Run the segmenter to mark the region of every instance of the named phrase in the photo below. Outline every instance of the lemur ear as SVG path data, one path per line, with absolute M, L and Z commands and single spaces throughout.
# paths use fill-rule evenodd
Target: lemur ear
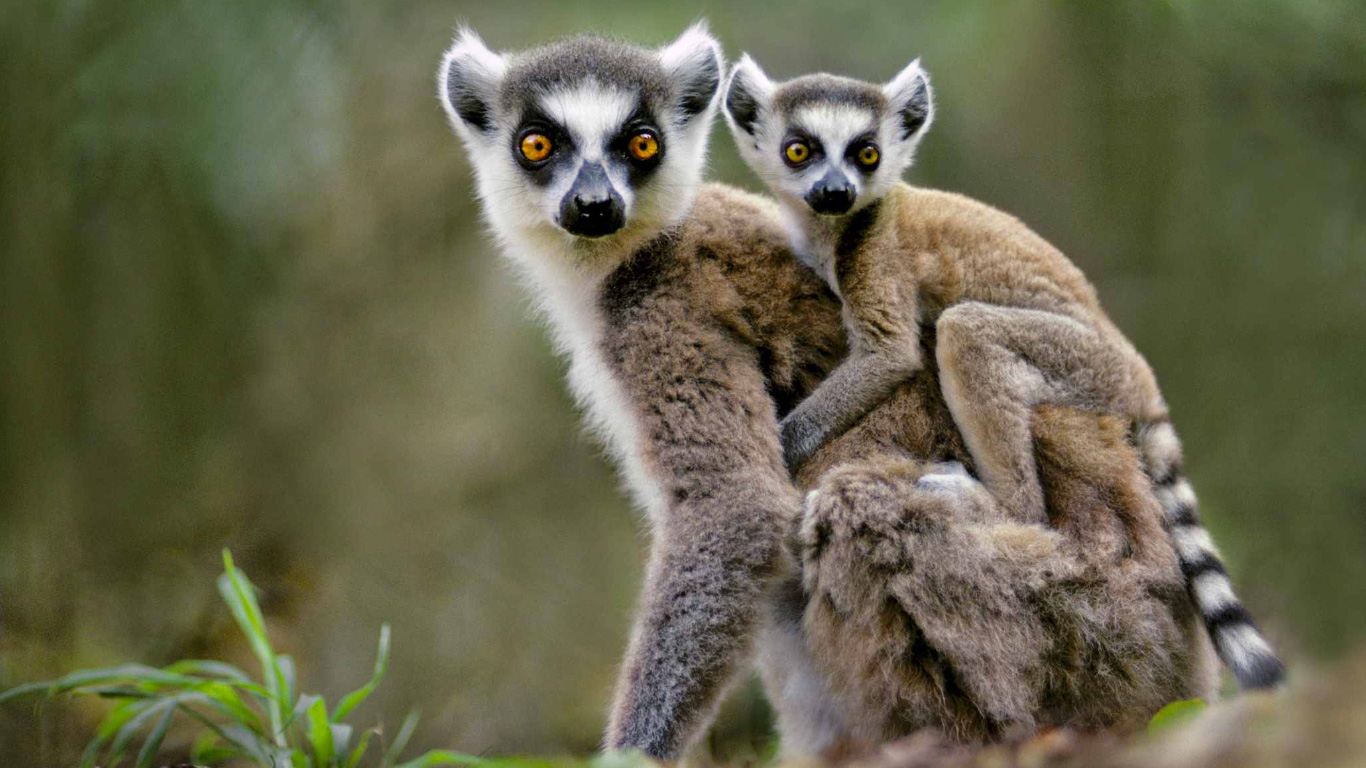
M 699 21 L 684 32 L 673 42 L 660 49 L 657 56 L 666 74 L 676 85 L 678 97 L 678 106 L 686 123 L 712 106 L 719 87 L 722 62 L 720 45 L 710 33 L 705 21 Z
M 892 109 L 900 118 L 901 136 L 903 140 L 917 138 L 927 130 L 933 118 L 934 112 L 932 94 L 928 76 L 917 57 L 894 78 L 883 87 L 883 91 Z
M 443 58 L 438 77 L 440 99 L 454 127 L 466 138 L 489 133 L 492 127 L 492 107 L 498 86 L 507 69 L 506 59 L 489 49 L 473 30 L 462 26 L 457 32 L 454 42 Z
M 730 74 L 723 101 L 726 117 L 732 127 L 752 136 L 761 111 L 768 109 L 774 87 L 772 82 L 758 65 L 748 54 L 744 54 Z

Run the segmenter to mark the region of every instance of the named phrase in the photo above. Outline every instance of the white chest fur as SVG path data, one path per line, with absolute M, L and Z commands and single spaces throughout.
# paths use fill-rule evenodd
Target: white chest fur
M 653 520 L 662 507 L 663 493 L 651 476 L 643 459 L 639 426 L 634 409 L 623 388 L 604 358 L 601 345 L 604 323 L 598 299 L 605 275 L 589 274 L 568 266 L 547 266 L 548 260 L 538 260 L 534 268 L 519 259 L 538 301 L 539 307 L 547 316 L 557 351 L 569 359 L 568 381 L 576 400 L 585 410 L 589 428 L 606 446 L 621 470 L 632 498 Z
M 835 244 L 837 240 L 837 234 L 834 230 L 828 231 L 812 220 L 809 214 L 793 211 L 789 205 L 783 205 L 781 209 L 784 226 L 792 252 L 799 260 L 824 280 L 834 293 L 842 299 L 835 271 Z

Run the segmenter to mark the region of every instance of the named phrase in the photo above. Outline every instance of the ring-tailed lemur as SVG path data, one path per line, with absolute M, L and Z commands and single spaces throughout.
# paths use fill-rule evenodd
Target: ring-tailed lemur
M 847 352 L 837 299 L 816 276 L 792 257 L 776 204 L 714 183 L 698 186 L 720 70 L 718 47 L 696 27 L 659 51 L 586 36 L 515 54 L 494 54 L 471 32 L 462 30 L 440 67 L 440 97 L 472 160 L 484 214 L 507 256 L 522 270 L 570 363 L 570 384 L 625 469 L 630 486 L 647 509 L 653 536 L 646 583 L 616 695 L 605 745 L 672 759 L 702 730 L 739 663 L 753 650 L 779 720 L 786 752 L 812 753 L 891 737 L 934 724 L 965 737 L 986 736 L 1017 725 L 1064 721 L 1091 724 L 1140 723 L 1165 702 L 1209 693 L 1212 650 L 1193 616 L 1169 546 L 1146 509 L 1156 506 L 1131 449 L 1102 417 L 1066 409 L 1036 409 L 1033 422 L 1050 511 L 1059 521 L 1058 532 L 1027 531 L 996 512 L 974 482 L 918 483 L 930 461 L 969 461 L 930 366 L 802 468 L 800 483 L 819 492 L 808 516 L 783 464 L 777 418 L 806 396 Z M 783 545 L 799 523 L 809 541 L 800 577 Z M 927 525 L 904 525 L 907 516 L 923 513 Z M 952 608 L 971 596 L 973 612 Z
M 747 343 L 718 323 L 714 308 L 724 300 L 695 267 L 703 254 L 730 259 L 744 243 L 744 223 L 729 227 L 712 204 L 712 224 L 687 220 L 699 188 L 723 68 L 719 46 L 700 25 L 658 51 L 586 35 L 520 53 L 495 54 L 469 29 L 459 31 L 438 72 L 440 98 L 473 163 L 482 210 L 504 253 L 521 271 L 548 319 L 559 350 L 570 358 L 570 386 L 622 467 L 633 495 L 646 510 L 654 534 L 647 581 L 613 706 L 606 747 L 639 749 L 658 758 L 676 758 L 707 721 L 754 634 L 758 608 L 780 561 L 782 533 L 799 514 L 800 501 L 782 464 L 771 398 Z M 749 200 L 726 200 L 736 221 L 765 217 Z M 710 198 L 736 197 L 717 188 Z M 774 248 L 751 242 L 757 254 Z
M 899 181 L 935 114 L 929 80 L 917 59 L 884 86 L 821 73 L 774 84 L 748 55 L 732 70 L 724 99 L 725 113 L 742 156 L 782 202 L 796 253 L 840 295 L 853 354 L 781 424 L 787 460 L 798 463 L 886 398 L 894 386 L 924 366 L 919 338 L 921 323 L 936 326 L 936 356 L 946 400 L 987 489 L 1025 523 L 1046 521 L 1045 501 L 1030 434 L 1030 410 L 1041 404 L 1060 404 L 1118 414 L 1138 425 L 1138 440 L 1192 595 L 1221 656 L 1245 688 L 1271 687 L 1281 682 L 1284 669 L 1235 595 L 1213 543 L 1196 516 L 1194 495 L 1180 468 L 1181 448 L 1151 368 L 1102 310 L 1093 287 L 1066 257 L 1015 218 L 959 195 L 913 188 Z

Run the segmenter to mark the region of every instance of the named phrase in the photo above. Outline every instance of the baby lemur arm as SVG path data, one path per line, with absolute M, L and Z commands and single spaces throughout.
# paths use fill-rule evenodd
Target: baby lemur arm
M 622 277 L 618 286 L 609 282 L 603 300 L 608 327 L 603 344 L 604 357 L 636 417 L 639 453 L 658 490 L 659 502 L 651 511 L 653 540 L 644 593 L 619 681 L 607 736 L 607 748 L 636 748 L 655 758 L 675 759 L 708 722 L 737 666 L 749 650 L 763 593 L 778 570 L 782 536 L 799 515 L 800 499 L 781 462 L 773 403 L 767 392 L 754 351 L 695 311 L 695 300 L 641 293 L 653 289 Z M 669 270 L 667 263 L 651 263 L 635 271 L 636 276 Z
M 899 385 L 923 367 L 917 315 L 916 283 L 908 262 L 897 246 L 895 234 L 889 226 L 878 227 L 879 204 L 855 213 L 835 253 L 835 275 L 843 305 L 842 314 L 850 348 L 849 357 L 782 421 L 781 432 L 785 461 L 794 470 L 830 439 L 844 432 L 876 406 L 885 400 Z
M 897 386 L 917 370 L 921 364 L 918 358 L 911 358 L 900 350 L 880 349 L 865 352 L 855 349 L 824 381 L 782 421 L 781 433 L 785 462 L 794 470 L 824 444 L 847 430 L 872 409 L 890 396 Z

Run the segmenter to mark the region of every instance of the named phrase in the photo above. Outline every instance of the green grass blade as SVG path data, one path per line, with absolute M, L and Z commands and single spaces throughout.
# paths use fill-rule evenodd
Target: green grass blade
M 236 724 L 231 724 L 219 727 L 219 731 L 225 740 L 237 745 L 256 762 L 263 766 L 271 766 L 270 754 L 275 745 L 268 737 Z M 208 722 L 206 718 L 200 722 Z
M 1165 706 L 1155 714 L 1148 725 L 1147 730 L 1149 735 L 1160 734 L 1188 721 L 1206 709 L 1207 705 L 1204 701 L 1197 699 L 1190 699 L 1173 702 Z
M 434 766 L 461 765 L 479 765 L 487 762 L 481 758 L 447 750 L 432 750 L 413 760 L 399 764 L 394 768 L 430 768 Z
M 336 752 L 331 729 L 330 730 L 325 701 L 320 698 L 314 701 L 308 709 L 308 734 L 314 757 L 318 768 L 325 768 L 332 765 L 336 756 Z
M 515 757 L 504 757 L 502 758 L 472 758 L 478 760 L 481 768 L 552 768 L 574 766 L 598 766 L 598 761 L 595 759 L 586 763 L 572 760 L 564 760 L 554 761 L 537 758 Z M 631 764 L 633 768 L 663 768 L 659 765 L 642 758 L 642 762 Z
M 378 768 L 392 768 L 405 748 L 413 733 L 420 718 L 420 712 L 415 710 L 409 713 L 400 727 L 393 741 L 386 750 L 380 761 Z
M 54 680 L 29 683 L 11 689 L 0 695 L 0 705 L 23 696 L 41 693 L 51 696 L 71 692 L 84 687 L 103 685 L 125 681 L 134 684 L 145 684 L 155 688 L 171 686 L 191 686 L 204 681 L 199 678 L 165 671 L 139 664 L 124 664 L 112 667 L 77 671 Z
M 242 669 L 230 664 L 214 660 L 208 660 L 188 659 L 179 661 L 162 668 L 166 672 L 176 674 L 185 674 L 224 678 L 238 682 L 250 684 L 254 682 Z
M 95 736 L 88 742 L 79 764 L 80 768 L 93 768 L 98 757 L 99 752 L 109 740 L 116 733 L 132 718 L 155 702 L 145 699 L 124 702 L 114 707 L 98 726 Z
M 73 692 L 73 695 L 95 695 L 103 698 L 124 699 L 137 699 L 158 698 L 164 696 L 164 692 L 158 693 L 127 686 L 115 685 L 111 686 L 97 686 L 81 688 Z
M 232 745 L 235 751 L 264 765 L 269 765 L 269 754 L 274 747 L 269 735 L 263 731 L 255 731 L 235 722 L 225 724 L 217 722 L 191 705 L 202 705 L 219 713 L 223 713 L 222 705 L 201 693 L 194 692 L 181 695 L 179 704 L 180 710 L 203 725 L 220 738 Z
M 329 723 L 329 727 L 331 731 L 335 754 L 337 763 L 340 764 L 343 756 L 347 753 L 350 747 L 353 730 L 352 726 L 342 723 Z
M 168 706 L 165 710 L 140 750 L 134 768 L 151 768 L 151 764 L 160 748 L 169 729 L 172 718 L 176 710 L 176 706 Z
M 242 691 L 248 692 L 259 698 L 263 708 L 270 694 L 266 688 L 252 680 L 243 670 L 231 664 L 210 660 L 183 660 L 162 668 L 165 672 L 197 675 L 199 679 L 211 682 L 221 682 Z M 279 655 L 278 659 L 282 662 L 286 657 Z
M 331 718 L 335 721 L 341 721 L 357 706 L 363 702 L 380 684 L 387 672 L 390 654 L 390 636 L 391 632 L 389 624 L 384 624 L 381 628 L 375 668 L 371 679 L 362 687 L 345 696 L 339 703 Z
M 605 751 L 595 756 L 589 761 L 591 768 L 662 768 L 661 764 L 653 760 L 638 750 L 613 750 Z
M 61 693 L 85 686 L 125 680 L 135 683 L 157 686 L 191 686 L 204 681 L 200 678 L 168 672 L 141 664 L 124 664 L 111 667 L 73 672 L 55 681 L 53 685 L 55 693 Z
M 289 733 L 292 726 L 301 722 L 307 723 L 307 715 L 308 711 L 320 697 L 312 694 L 305 694 L 300 696 L 288 716 L 284 724 L 285 731 Z M 307 739 L 305 735 L 304 739 L 297 739 L 289 741 L 291 744 L 300 742 Z
M 344 765 L 344 768 L 357 768 L 367 751 L 372 738 L 376 733 L 375 729 L 367 729 L 361 736 L 356 746 L 351 752 Z
M 116 765 L 120 760 L 135 736 L 149 720 L 168 711 L 173 711 L 178 703 L 177 696 L 153 701 L 150 705 L 138 712 L 118 729 L 109 750 L 107 762 L 109 766 Z
M 296 672 L 296 667 L 292 656 L 285 654 L 279 654 L 276 658 L 276 663 L 280 671 L 282 683 L 282 705 L 287 709 L 293 705 L 298 695 Z
M 22 697 L 38 693 L 45 692 L 50 690 L 55 681 L 38 681 L 21 685 L 10 689 L 0 694 L 0 705 L 4 704 Z
M 254 593 L 254 588 L 246 577 L 235 569 L 230 552 L 224 548 L 223 555 L 225 570 L 219 580 L 219 589 L 239 626 L 247 637 L 250 644 L 262 667 L 262 674 L 269 692 L 268 711 L 276 746 L 285 747 L 282 710 L 286 704 L 281 698 L 287 687 L 275 654 L 266 634 L 263 616 Z
M 214 730 L 205 730 L 198 735 L 192 744 L 190 752 L 191 764 L 202 766 L 215 765 L 236 757 L 248 755 L 240 751 L 223 745 L 222 737 Z
M 222 682 L 215 681 L 197 685 L 195 691 L 203 694 L 231 718 L 245 727 L 257 732 L 263 732 L 263 727 L 258 715 L 244 704 L 237 692 L 232 686 Z
M 207 762 L 201 759 L 201 754 L 218 748 L 222 741 L 221 737 L 215 732 L 211 730 L 204 730 L 193 740 L 190 753 L 192 763 L 200 763 Z

